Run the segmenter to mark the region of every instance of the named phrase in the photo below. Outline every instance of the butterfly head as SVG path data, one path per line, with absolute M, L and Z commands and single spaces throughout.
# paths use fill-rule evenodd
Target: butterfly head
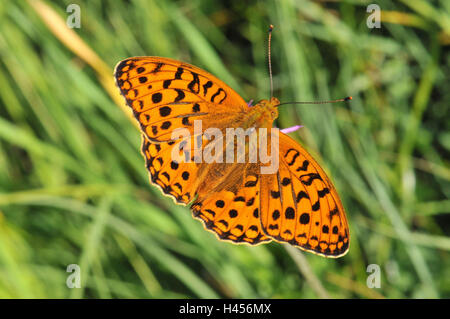
M 278 117 L 278 110 L 277 106 L 281 103 L 280 102 L 277 98 L 273 97 L 269 100 L 261 100 L 253 107 L 256 112 L 259 113 L 258 116 L 258 126 L 261 127 L 266 127 L 271 128 L 272 126 L 273 121 Z

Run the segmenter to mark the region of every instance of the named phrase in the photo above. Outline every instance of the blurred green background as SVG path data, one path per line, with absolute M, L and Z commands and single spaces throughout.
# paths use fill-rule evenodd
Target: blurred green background
M 0 297 L 5 298 L 339 298 L 450 298 L 450 169 L 449 165 L 450 143 L 450 2 L 417 0 L 377 1 L 381 9 L 381 29 L 366 27 L 368 1 L 216 1 L 196 0 L 164 1 L 1 1 L 0 11 Z M 229 84 L 247 100 L 269 98 L 269 85 L 266 54 L 268 24 L 275 24 L 272 46 L 275 94 L 281 101 L 331 99 L 352 95 L 354 101 L 329 105 L 283 105 L 276 125 L 282 128 L 298 124 L 306 126 L 290 135 L 303 143 L 326 168 L 337 187 L 347 211 L 351 234 L 350 252 L 344 257 L 333 261 L 274 243 L 253 247 L 222 243 L 191 216 L 189 208 L 178 206 L 149 184 L 140 149 L 140 133 L 123 111 L 124 103 L 113 84 L 113 69 L 117 62 L 129 56 L 152 55 L 174 58 L 204 68 Z M 81 29 L 68 29 L 66 7 L 73 2 L 81 7 Z M 69 289 L 66 284 L 68 264 L 81 266 L 81 289 Z M 366 285 L 368 264 L 380 265 L 381 289 L 371 289 Z

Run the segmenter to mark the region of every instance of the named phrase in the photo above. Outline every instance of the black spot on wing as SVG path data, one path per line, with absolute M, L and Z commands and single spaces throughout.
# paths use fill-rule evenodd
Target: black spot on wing
M 255 181 L 247 181 L 244 186 L 247 187 L 255 187 L 257 184 L 257 180 Z
M 177 91 L 177 96 L 175 97 L 174 102 L 178 102 L 184 99 L 185 98 L 185 94 L 183 90 L 179 89 L 175 89 L 176 93 Z
M 166 177 L 167 181 L 170 182 L 170 175 L 166 172 L 162 172 L 161 175 Z
M 309 174 L 305 174 L 300 176 L 301 182 L 305 185 L 310 186 L 315 178 L 316 179 L 322 180 L 322 179 L 319 174 L 315 173 L 311 173 Z
M 287 209 L 285 211 L 285 218 L 288 219 L 294 219 L 295 217 L 295 210 L 291 207 L 287 207 Z
M 280 192 L 278 191 L 271 191 L 271 197 L 275 199 L 276 199 L 280 197 Z
M 163 82 L 163 88 L 166 89 L 170 87 L 172 80 L 170 79 L 166 80 Z
M 216 203 L 215 203 L 218 208 L 223 208 L 225 206 L 225 202 L 222 200 L 217 200 Z
M 159 92 L 152 94 L 152 102 L 156 104 L 157 103 L 161 102 L 162 98 L 162 94 Z
M 189 121 L 189 117 L 183 117 L 182 122 L 183 125 L 188 126 L 192 125 Z
M 182 79 L 181 77 L 184 71 L 185 70 L 181 67 L 179 67 L 178 66 L 177 71 L 175 74 L 175 78 L 173 79 Z
M 177 170 L 179 165 L 177 162 L 173 161 L 171 163 L 171 167 L 173 170 Z
M 171 126 L 172 123 L 170 121 L 166 121 L 162 123 L 161 128 L 162 129 L 166 130 L 167 129 Z
M 334 208 L 331 212 L 330 210 L 330 219 L 335 215 L 339 213 L 339 212 L 338 208 Z
M 290 166 L 292 166 L 294 163 L 296 159 L 299 155 L 300 153 L 296 150 L 291 148 L 291 149 L 288 150 L 285 155 L 285 159 L 289 154 L 291 152 L 295 152 L 295 154 L 292 159 L 288 164 Z
M 325 195 L 330 193 L 330 192 L 328 188 L 324 188 L 324 189 L 318 191 L 318 193 L 319 197 L 323 198 Z
M 299 167 L 295 170 L 298 172 L 299 171 L 307 171 L 308 165 L 309 165 L 309 161 L 305 160 L 304 160 L 302 164 L 303 165 Z
M 300 223 L 304 225 L 308 224 L 310 220 L 310 215 L 308 213 L 304 213 L 300 216 L 299 221 Z
M 236 218 L 238 214 L 237 210 L 233 209 L 232 208 L 229 212 L 230 219 L 231 218 Z
M 279 210 L 274 210 L 272 213 L 272 218 L 275 222 L 280 216 L 280 214 Z
M 228 227 L 228 222 L 226 222 L 226 221 L 222 219 L 222 220 L 217 221 L 225 226 Z
M 303 191 L 300 191 L 297 195 L 296 199 L 297 203 L 300 202 L 301 199 L 304 198 L 309 199 L 309 197 L 307 193 Z
M 215 216 L 216 215 L 214 211 L 210 209 L 206 209 L 204 210 L 213 216 Z
M 221 104 L 224 101 L 227 96 L 226 92 L 221 88 L 219 88 L 216 93 L 214 93 L 211 97 L 210 101 L 214 103 L 216 101 L 214 101 L 216 97 L 220 95 L 222 92 L 224 95 L 224 97 L 217 103 Z
M 162 117 L 166 117 L 166 116 L 170 115 L 171 111 L 171 108 L 167 106 L 166 106 L 159 108 L 159 112 Z
M 285 186 L 289 185 L 291 182 L 291 180 L 290 179 L 285 177 L 281 182 L 282 185 Z
M 159 72 L 164 64 L 165 63 L 159 62 L 161 63 L 157 63 L 155 67 L 150 73 L 151 73 L 155 74 Z
M 192 77 L 193 75 L 193 79 L 188 85 L 188 89 L 192 92 L 198 94 L 200 91 L 200 82 L 199 77 L 197 73 L 191 71 Z
M 206 82 L 203 86 L 204 91 L 203 93 L 205 97 L 207 93 L 207 92 L 210 87 L 212 87 L 213 83 L 210 81 Z
M 153 125 L 152 127 L 152 131 L 153 135 L 157 135 L 158 131 L 157 126 Z
M 316 203 L 312 205 L 312 210 L 314 211 L 318 211 L 320 208 L 320 202 L 318 199 Z

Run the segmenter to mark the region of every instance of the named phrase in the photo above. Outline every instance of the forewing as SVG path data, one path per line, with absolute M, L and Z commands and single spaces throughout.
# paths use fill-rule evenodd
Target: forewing
M 202 120 L 204 129 L 217 124 L 217 119 L 228 123 L 240 112 L 245 112 L 247 106 L 244 100 L 232 89 L 223 82 L 204 70 L 183 62 L 159 57 L 134 57 L 122 61 L 115 67 L 115 75 L 116 83 L 125 99 L 128 106 L 132 108 L 135 117 L 139 122 L 142 130 L 150 142 L 162 142 L 172 140 L 172 131 L 177 128 L 186 128 L 193 135 L 193 120 Z

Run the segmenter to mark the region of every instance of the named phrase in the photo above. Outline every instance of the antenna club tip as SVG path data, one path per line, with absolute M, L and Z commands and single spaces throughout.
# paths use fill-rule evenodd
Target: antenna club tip
M 346 101 L 352 100 L 352 96 L 349 96 L 344 99 Z
M 270 33 L 273 29 L 274 27 L 271 23 L 269 26 L 269 31 Z

